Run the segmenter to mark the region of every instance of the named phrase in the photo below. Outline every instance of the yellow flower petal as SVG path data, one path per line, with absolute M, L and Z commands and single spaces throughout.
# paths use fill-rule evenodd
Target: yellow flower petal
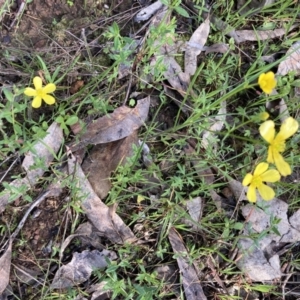
M 248 186 L 251 182 L 253 177 L 252 174 L 248 173 L 248 175 L 247 173 L 243 180 L 242 185 L 244 186 Z
M 293 118 L 291 117 L 288 117 L 282 124 L 280 130 L 275 139 L 279 141 L 288 139 L 290 137 L 296 133 L 299 127 L 299 125 L 297 121 Z
M 274 163 L 273 154 L 273 147 L 271 146 L 269 146 L 268 151 L 267 162 L 270 163 Z
M 262 199 L 267 201 L 271 200 L 275 197 L 275 193 L 273 189 L 270 187 L 264 184 L 263 184 L 258 187 L 259 194 L 261 195 Z
M 248 189 L 247 196 L 248 200 L 251 202 L 256 202 L 256 188 L 254 186 L 250 185 Z
M 56 89 L 56 85 L 52 83 L 47 84 L 43 89 L 43 92 L 49 94 L 47 93 L 51 93 L 55 91 Z
M 26 89 L 25 87 L 24 94 L 27 96 L 33 97 L 37 95 L 37 93 L 35 89 L 28 87 Z
M 35 108 L 39 108 L 41 105 L 42 101 L 41 97 L 37 96 L 33 99 L 32 103 L 32 107 Z
M 261 112 L 260 114 L 259 112 L 259 119 L 263 121 L 266 121 L 269 117 L 269 113 L 265 112 Z
M 267 164 L 269 163 L 261 162 L 263 163 L 259 163 L 256 167 L 254 171 L 254 175 L 253 173 L 254 176 L 258 176 L 262 174 L 267 170 L 269 165 Z
M 262 137 L 269 143 L 270 143 L 274 140 L 275 134 L 275 125 L 273 121 L 272 120 L 268 120 L 261 124 L 259 128 L 259 131 Z
M 270 71 L 271 72 L 264 73 L 259 76 L 258 83 L 260 87 L 266 94 L 270 94 L 272 91 L 276 86 L 276 82 L 275 75 L 274 73 Z
M 45 95 L 41 98 L 49 105 L 51 105 L 55 103 L 55 98 L 53 96 L 49 95 Z
M 262 181 L 267 182 L 275 182 L 279 181 L 281 176 L 280 177 L 280 173 L 276 170 L 269 170 L 267 171 L 260 175 L 262 176 L 261 177 Z
M 286 162 L 281 154 L 277 151 L 273 151 L 273 154 L 276 167 L 278 171 L 279 171 L 282 176 L 286 176 L 291 174 L 292 173 L 290 165 Z
M 33 78 L 33 83 L 36 90 L 41 89 L 42 87 L 42 79 L 39 77 L 37 76 Z

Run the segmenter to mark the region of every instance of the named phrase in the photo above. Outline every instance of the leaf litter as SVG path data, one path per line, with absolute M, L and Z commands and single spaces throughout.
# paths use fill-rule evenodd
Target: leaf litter
M 81 201 L 81 206 L 83 210 L 87 217 L 90 221 L 98 230 L 101 234 L 109 239 L 114 243 L 120 244 L 133 242 L 135 239 L 133 232 L 125 225 L 121 218 L 117 215 L 115 211 L 116 207 L 109 207 L 104 204 L 94 191 L 91 185 L 87 179 L 79 164 L 77 162 L 75 157 L 69 149 L 68 152 L 68 167 L 70 175 L 74 176 L 74 181 L 76 181 L 77 191 L 77 196 Z
M 0 212 L 3 212 L 5 208 L 9 201 L 14 201 L 17 197 L 23 195 L 20 193 L 13 198 L 15 199 L 10 199 L 10 190 L 16 190 L 20 187 L 25 186 L 27 190 L 35 186 L 35 185 L 45 172 L 49 166 L 53 159 L 55 154 L 57 153 L 61 146 L 63 141 L 63 134 L 62 130 L 55 121 L 48 129 L 45 136 L 42 140 L 37 142 L 31 150 L 27 152 L 23 161 L 22 166 L 26 173 L 25 178 L 17 179 L 9 183 L 9 190 L 5 190 L 1 193 L 0 200 Z M 41 159 L 45 162 L 45 166 L 41 168 L 42 167 L 37 167 L 38 163 Z
M 104 269 L 108 265 L 109 261 L 114 260 L 118 257 L 115 252 L 103 249 L 103 251 L 93 250 L 94 251 L 85 250 L 80 253 L 75 252 L 73 255 L 72 260 L 67 264 L 59 268 L 54 278 L 50 287 L 52 289 L 62 289 L 69 288 L 84 282 L 88 280 L 92 273 L 92 271 Z
M 131 230 L 116 213 L 116 206 L 109 207 L 102 201 L 107 195 L 111 188 L 110 175 L 133 154 L 132 145 L 141 145 L 138 139 L 137 130 L 144 124 L 149 112 L 150 98 L 139 100 L 135 108 L 119 107 L 112 113 L 93 121 L 77 134 L 76 141 L 70 144 L 67 150 L 69 176 L 73 177 L 76 187 L 76 197 L 81 200 L 81 206 L 89 222 L 78 228 L 75 233 L 67 237 L 61 248 L 61 260 L 64 251 L 73 238 L 80 238 L 82 242 L 91 245 L 97 249 L 92 251 L 86 250 L 80 253 L 73 253 L 72 261 L 61 267 L 57 272 L 51 286 L 53 288 L 71 287 L 89 279 L 93 267 L 104 269 L 107 265 L 106 256 L 112 259 L 118 258 L 114 252 L 106 250 L 101 244 L 101 236 L 109 239 L 112 243 L 121 244 L 128 242 L 133 244 L 137 239 Z M 239 209 L 246 221 L 242 234 L 247 235 L 254 233 L 263 235 L 258 244 L 247 238 L 240 240 L 238 244 L 239 252 L 236 261 L 238 267 L 253 281 L 266 281 L 278 279 L 282 276 L 278 251 L 275 249 L 283 243 L 293 243 L 299 241 L 298 211 L 288 218 L 287 213 L 288 205 L 281 200 L 275 199 L 269 203 L 258 200 L 258 206 L 247 204 Z M 173 56 L 177 54 L 169 45 L 163 45 L 155 55 L 163 55 L 163 61 L 167 68 L 164 75 L 173 89 L 184 98 L 190 84 L 190 76 L 194 75 L 198 65 L 197 56 L 211 47 L 205 45 L 209 34 L 209 17 L 201 24 L 185 47 L 185 67 L 183 72 L 181 67 Z M 199 273 L 194 265 L 189 263 L 191 259 L 179 233 L 171 226 L 168 236 L 180 270 L 186 299 L 206 299 L 200 283 Z M 212 185 L 216 182 L 215 169 L 211 166 L 201 164 L 197 147 L 191 143 L 183 151 L 192 158 L 192 164 L 200 180 L 211 186 L 210 195 L 216 202 L 222 200 Z M 211 118 L 211 125 L 203 134 L 201 140 L 202 147 L 206 149 L 211 146 L 217 151 L 218 147 L 217 134 L 224 127 L 227 108 L 224 100 L 216 117 Z M 228 34 L 234 38 L 236 43 L 274 38 L 286 34 L 286 29 L 276 29 L 271 31 L 239 30 L 232 29 Z M 27 173 L 26 179 L 15 184 L 16 187 L 24 183 L 29 187 L 33 187 L 43 175 L 44 171 L 31 172 L 35 159 L 33 154 L 31 159 L 23 161 L 23 166 Z M 165 6 L 158 0 L 153 5 L 141 10 L 136 16 L 136 22 L 144 21 L 153 16 L 151 21 L 152 25 L 162 20 L 156 13 Z M 201 221 L 201 216 L 205 207 L 205 198 L 197 197 L 186 201 L 187 207 L 194 224 Z M 228 183 L 239 204 L 246 199 L 245 191 L 240 182 L 232 180 Z M 287 74 L 291 70 L 297 71 L 298 66 L 287 60 L 279 66 L 277 75 Z M 3 266 L 4 273 L 9 274 L 9 266 L 2 261 L 11 256 L 11 239 L 9 245 L 0 259 L 0 266 Z M 81 159 L 76 158 L 76 152 L 92 145 L 94 146 L 81 166 Z M 221 287 L 226 290 L 218 275 L 210 257 L 208 266 Z M 222 44 L 215 51 L 226 53 L 229 49 L 228 45 Z M 280 219 L 277 229 L 270 226 L 274 217 Z M 60 147 L 61 143 L 57 146 L 49 147 L 55 154 Z M 294 52 L 289 50 L 289 57 L 295 59 Z M 47 159 L 47 168 L 54 157 Z M 3 211 L 9 200 L 4 200 Z M 97 287 L 102 294 L 103 285 Z M 212 23 L 216 24 L 216 19 L 212 16 Z M 148 166 L 154 165 L 152 158 Z M 4 281 L 4 285 L 0 288 L 6 287 L 8 282 Z M 197 232 L 198 226 L 192 227 Z M 222 207 L 217 205 L 221 212 Z M 194 107 L 189 103 L 190 109 Z M 98 170 L 104 171 L 99 174 Z M 286 104 L 282 102 L 282 107 Z

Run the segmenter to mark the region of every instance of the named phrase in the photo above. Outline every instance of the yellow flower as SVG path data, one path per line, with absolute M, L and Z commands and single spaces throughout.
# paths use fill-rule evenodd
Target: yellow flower
M 32 107 L 37 108 L 41 107 L 42 100 L 43 100 L 49 105 L 51 105 L 55 103 L 55 98 L 52 96 L 47 94 L 54 92 L 56 89 L 56 85 L 52 83 L 47 84 L 45 87 L 42 87 L 42 80 L 40 77 L 36 76 L 35 78 L 34 76 L 33 82 L 35 89 L 28 87 L 24 90 L 24 94 L 31 97 L 35 97 L 34 98 L 32 102 Z
M 268 170 L 269 164 L 264 162 L 259 164 L 258 164 L 254 171 L 253 176 L 250 172 L 246 175 L 242 182 L 243 186 L 249 186 L 248 188 L 247 197 L 250 202 L 256 202 L 256 189 L 257 189 L 262 198 L 267 201 L 273 199 L 275 195 L 275 193 L 273 189 L 262 182 L 275 182 L 280 180 L 280 173 L 276 170 Z
M 262 121 L 266 121 L 269 117 L 269 113 L 268 113 L 264 111 L 264 112 L 259 113 L 258 118 Z
M 276 166 L 281 175 L 286 176 L 291 174 L 291 168 L 289 164 L 285 161 L 283 157 L 280 153 L 284 152 L 285 148 L 285 141 L 294 134 L 295 134 L 298 129 L 299 125 L 297 121 L 291 117 L 289 117 L 281 125 L 279 133 L 275 136 L 275 126 L 274 122 L 270 120 L 266 121 L 260 126 L 259 130 L 261 135 L 269 144 L 267 162 L 271 163 L 275 163 Z
M 264 73 L 260 75 L 258 79 L 258 83 L 260 87 L 266 94 L 270 94 L 275 87 L 276 87 L 276 83 L 277 83 L 275 78 L 275 74 L 274 73 L 270 71 L 271 72 Z

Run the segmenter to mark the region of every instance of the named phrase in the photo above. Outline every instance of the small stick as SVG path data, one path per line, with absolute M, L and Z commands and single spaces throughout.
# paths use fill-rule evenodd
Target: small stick
M 16 21 L 24 10 L 25 9 L 25 5 L 26 5 L 25 1 L 23 0 L 21 3 L 17 13 L 14 19 L 9 28 L 10 31 L 14 26 L 16 22 Z
M 51 190 L 49 189 L 44 192 L 31 204 L 29 208 L 24 215 L 14 232 L 11 236 L 10 239 L 12 241 L 14 240 L 16 236 L 17 236 L 24 225 L 29 215 L 35 207 L 36 207 L 42 202 L 46 199 L 46 198 L 51 192 Z

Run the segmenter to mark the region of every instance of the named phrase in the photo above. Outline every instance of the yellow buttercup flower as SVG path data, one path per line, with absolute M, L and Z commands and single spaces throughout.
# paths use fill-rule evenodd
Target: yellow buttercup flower
M 264 111 L 264 112 L 259 113 L 258 118 L 262 121 L 266 121 L 269 117 L 269 113 L 268 113 Z
M 28 87 L 24 90 L 24 94 L 31 97 L 35 97 L 34 98 L 32 102 L 32 107 L 37 108 L 41 106 L 43 100 L 49 105 L 50 105 L 54 104 L 56 100 L 53 96 L 47 94 L 54 92 L 56 89 L 56 85 L 52 83 L 47 84 L 45 87 L 42 87 L 42 80 L 40 77 L 36 76 L 33 80 L 34 88 L 35 89 Z
M 264 201 L 272 200 L 274 198 L 275 194 L 274 190 L 263 182 L 276 182 L 280 180 L 280 173 L 276 170 L 268 170 L 269 164 L 264 162 L 259 164 L 258 164 L 254 171 L 253 176 L 250 172 L 246 175 L 242 182 L 243 186 L 249 186 L 248 188 L 247 197 L 250 202 L 256 202 L 257 197 L 256 194 L 256 188 Z
M 275 87 L 277 82 L 275 78 L 275 74 L 274 73 L 270 71 L 271 72 L 264 73 L 260 75 L 258 79 L 258 83 L 260 87 L 266 94 L 270 94 Z
M 283 157 L 280 153 L 284 152 L 285 148 L 285 141 L 294 134 L 295 134 L 298 129 L 299 125 L 297 121 L 291 117 L 289 117 L 281 125 L 279 133 L 275 136 L 275 126 L 274 122 L 270 120 L 266 121 L 260 126 L 259 130 L 261 135 L 269 144 L 267 162 L 271 163 L 275 163 L 276 167 L 282 176 L 286 176 L 291 174 L 291 168 L 289 164 L 285 161 Z

